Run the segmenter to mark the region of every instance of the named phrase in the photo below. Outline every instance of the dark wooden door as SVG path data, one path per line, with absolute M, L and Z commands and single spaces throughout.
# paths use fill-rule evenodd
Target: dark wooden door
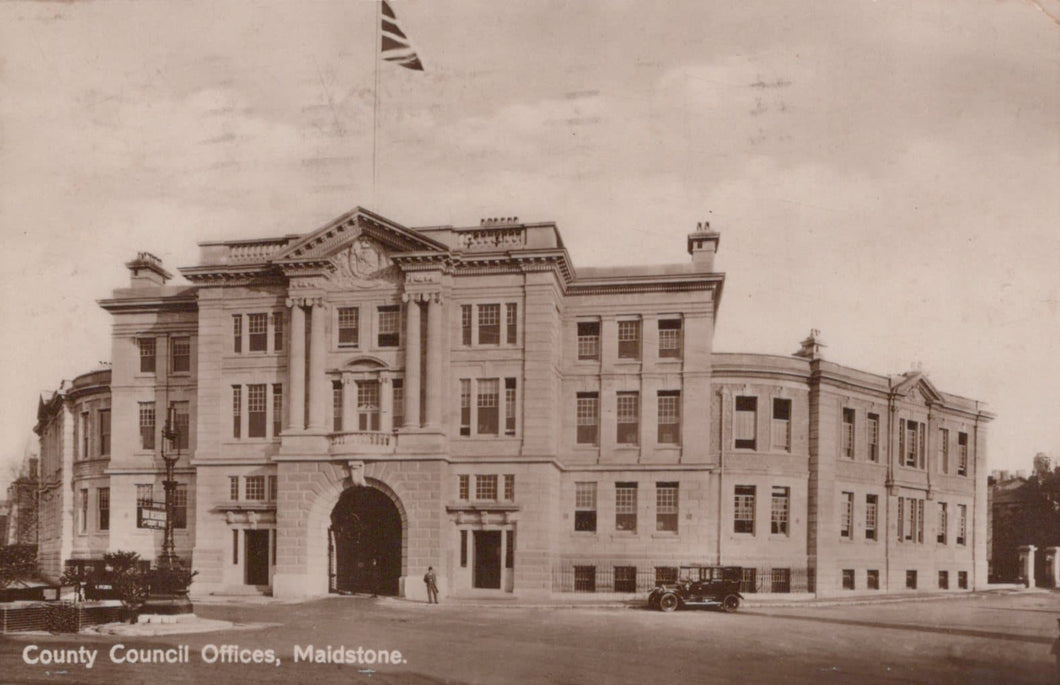
M 479 588 L 499 589 L 501 585 L 501 531 L 474 531 L 475 555 L 474 578 L 474 587 Z
M 269 530 L 245 530 L 245 583 L 249 585 L 269 585 Z

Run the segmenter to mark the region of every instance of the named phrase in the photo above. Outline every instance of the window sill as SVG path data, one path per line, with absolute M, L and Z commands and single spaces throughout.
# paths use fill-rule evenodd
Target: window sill
M 678 531 L 659 531 L 652 533 L 651 537 L 654 539 L 671 539 L 676 540 L 680 537 Z
M 791 535 L 787 534 L 783 534 L 777 533 L 778 534 L 771 533 L 768 538 L 771 541 L 783 541 L 790 540 Z

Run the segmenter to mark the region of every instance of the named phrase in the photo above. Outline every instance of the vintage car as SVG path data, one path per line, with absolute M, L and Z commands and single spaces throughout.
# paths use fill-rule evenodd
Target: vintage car
M 721 608 L 724 612 L 732 613 L 738 609 L 742 596 L 739 591 L 742 577 L 742 567 L 691 565 L 680 567 L 676 582 L 660 582 L 649 596 L 648 601 L 650 607 L 666 612 L 670 612 L 683 607 L 704 607 Z

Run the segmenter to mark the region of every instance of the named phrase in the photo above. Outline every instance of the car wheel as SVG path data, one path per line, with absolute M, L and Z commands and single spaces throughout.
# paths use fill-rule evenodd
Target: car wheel
M 739 607 L 740 602 L 739 598 L 735 595 L 730 594 L 725 597 L 722 604 L 722 609 L 728 613 L 734 613 Z
M 671 612 L 677 609 L 681 603 L 679 599 L 674 593 L 668 593 L 660 597 L 658 601 L 659 609 L 664 612 Z

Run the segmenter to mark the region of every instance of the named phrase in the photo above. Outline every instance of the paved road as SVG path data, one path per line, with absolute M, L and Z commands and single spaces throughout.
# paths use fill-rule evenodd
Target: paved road
M 634 609 L 480 607 L 338 597 L 296 605 L 199 605 L 199 616 L 278 626 L 161 638 L 22 636 L 0 642 L 0 682 L 291 683 L 342 681 L 382 683 L 501 682 L 535 683 L 762 682 L 808 683 L 945 682 L 1051 682 L 1055 672 L 1050 650 L 1060 612 L 1060 594 L 1027 594 L 853 606 L 743 609 L 734 615 L 699 610 L 666 614 Z M 295 653 L 310 645 L 401 651 L 404 664 L 374 665 L 295 663 Z M 118 643 L 137 648 L 188 646 L 190 664 L 131 665 L 110 663 L 107 652 Z M 29 644 L 41 649 L 99 649 L 94 667 L 26 665 L 21 655 Z M 211 654 L 209 645 L 236 645 L 245 650 L 273 650 L 281 665 L 203 663 L 201 653 Z

